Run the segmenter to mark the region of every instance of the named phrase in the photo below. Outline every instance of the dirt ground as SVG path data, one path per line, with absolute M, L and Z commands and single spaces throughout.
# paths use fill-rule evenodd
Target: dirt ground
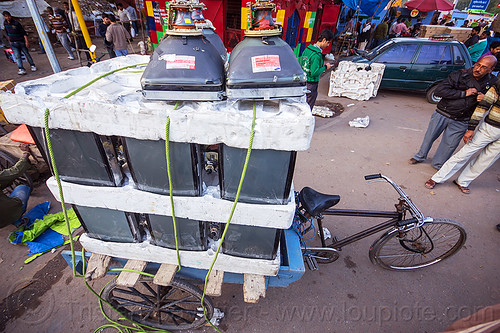
M 379 236 L 373 236 L 342 249 L 340 259 L 330 265 L 322 265 L 318 271 L 307 271 L 301 279 L 286 288 L 268 288 L 265 297 L 256 304 L 243 303 L 242 285 L 224 284 L 221 297 L 213 298 L 213 303 L 225 313 L 220 327 L 226 332 L 436 332 L 444 329 L 454 321 L 489 305 L 500 303 L 500 292 L 498 251 L 500 234 L 494 227 L 499 221 L 500 163 L 494 165 L 471 184 L 471 195 L 463 195 L 450 181 L 429 192 L 423 184 L 435 171 L 428 162 L 411 166 L 406 162 L 418 149 L 434 107 L 420 94 L 380 91 L 377 97 L 363 102 L 340 98 L 326 98 L 328 80 L 325 76 L 320 85 L 320 101 L 343 104 L 345 110 L 335 118 L 316 118 L 316 126 L 310 149 L 298 154 L 294 178 L 295 189 L 309 186 L 321 192 L 342 195 L 338 208 L 392 210 L 398 196 L 388 184 L 365 182 L 363 175 L 381 172 L 401 184 L 425 215 L 454 219 L 464 224 L 468 233 L 466 245 L 458 254 L 437 265 L 412 272 L 396 272 L 384 270 L 371 264 L 368 255 L 370 244 Z M 8 244 L 7 237 L 15 228 L 11 226 L 0 230 L 0 270 L 3 281 L 0 287 L 0 332 L 92 332 L 107 321 L 101 315 L 96 298 L 87 289 L 81 279 L 72 277 L 71 269 L 61 260 L 60 250 L 46 254 L 26 266 L 27 248 Z M 339 239 L 376 223 L 375 219 L 329 217 L 324 220 L 326 225 Z M 52 200 L 52 212 L 59 212 L 61 208 L 43 184 L 34 190 L 29 203 L 30 207 L 46 200 Z M 51 74 L 46 58 L 36 54 L 35 61 L 41 70 L 19 78 L 25 80 Z M 0 80 L 18 79 L 16 66 L 1 59 Z M 370 115 L 370 125 L 364 129 L 348 127 L 348 120 Z M 61 47 L 57 52 L 64 70 L 76 64 L 66 59 Z M 90 283 L 97 291 L 108 281 L 109 277 Z M 192 332 L 213 332 L 206 327 Z

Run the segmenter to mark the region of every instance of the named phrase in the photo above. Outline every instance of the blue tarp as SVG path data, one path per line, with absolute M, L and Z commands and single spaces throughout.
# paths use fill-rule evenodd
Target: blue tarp
M 359 4 L 361 10 L 365 15 L 369 16 L 373 16 L 381 12 L 385 7 L 388 4 L 389 0 L 342 0 L 345 5 L 352 9 L 357 10 Z

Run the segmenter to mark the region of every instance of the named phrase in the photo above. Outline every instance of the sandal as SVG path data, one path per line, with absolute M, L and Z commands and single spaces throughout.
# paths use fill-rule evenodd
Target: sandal
M 427 182 L 426 180 L 425 187 L 429 189 L 433 189 L 435 187 L 436 183 L 436 182 L 431 179 L 430 178 Z
M 458 187 L 464 195 L 465 194 L 470 194 L 470 189 L 467 187 L 462 186 L 458 184 L 456 180 L 454 180 L 453 183 L 458 186 Z

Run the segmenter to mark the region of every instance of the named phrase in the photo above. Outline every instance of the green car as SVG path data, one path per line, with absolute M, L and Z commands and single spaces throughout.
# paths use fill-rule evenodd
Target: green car
M 441 41 L 416 38 L 395 38 L 389 40 L 368 52 L 356 50 L 358 55 L 342 59 L 362 63 L 382 63 L 386 66 L 380 88 L 385 89 L 391 89 L 426 92 L 427 100 L 431 103 L 439 103 L 440 97 L 434 95 L 436 85 L 447 77 L 451 72 L 459 69 L 472 67 L 472 61 L 467 49 L 462 42 L 454 41 Z

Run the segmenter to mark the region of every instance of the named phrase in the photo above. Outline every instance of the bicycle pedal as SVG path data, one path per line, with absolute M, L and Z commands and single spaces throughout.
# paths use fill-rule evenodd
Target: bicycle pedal
M 305 258 L 305 260 L 309 270 L 318 270 L 318 265 L 316 259 L 308 255 L 306 255 Z

